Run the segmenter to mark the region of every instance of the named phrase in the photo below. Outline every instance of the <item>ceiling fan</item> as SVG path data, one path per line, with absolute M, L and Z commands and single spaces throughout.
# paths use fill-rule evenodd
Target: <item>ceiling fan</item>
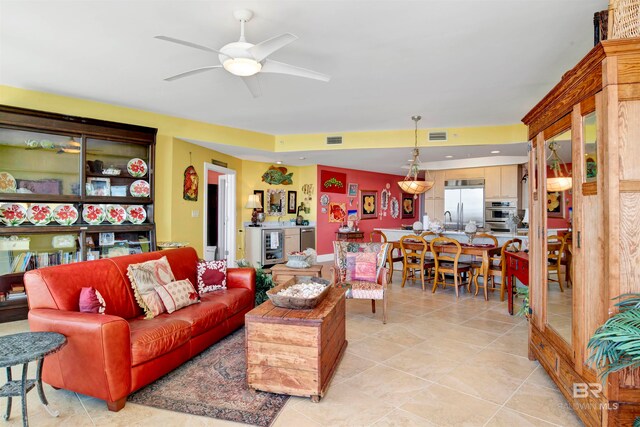
M 270 55 L 297 39 L 295 35 L 286 33 L 273 37 L 255 45 L 246 41 L 244 33 L 244 26 L 253 16 L 253 11 L 243 9 L 234 11 L 234 17 L 240 21 L 240 37 L 238 41 L 227 44 L 218 50 L 194 43 L 162 35 L 154 37 L 158 39 L 210 52 L 217 53 L 221 65 L 215 65 L 203 67 L 184 72 L 164 79 L 166 81 L 172 81 L 199 73 L 221 68 L 236 76 L 240 76 L 253 96 L 257 97 L 261 95 L 261 87 L 258 73 L 274 73 L 285 74 L 329 82 L 330 76 L 307 69 L 268 59 Z

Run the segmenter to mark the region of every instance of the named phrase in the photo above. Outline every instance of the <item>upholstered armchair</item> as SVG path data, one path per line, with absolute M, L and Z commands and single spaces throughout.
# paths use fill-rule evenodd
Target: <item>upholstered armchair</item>
M 391 244 L 384 242 L 361 243 L 342 241 L 334 241 L 334 266 L 332 270 L 332 283 L 338 287 L 346 288 L 346 298 L 361 299 L 372 299 L 372 312 L 375 313 L 375 300 L 383 300 L 383 324 L 387 322 L 387 276 L 385 267 Z

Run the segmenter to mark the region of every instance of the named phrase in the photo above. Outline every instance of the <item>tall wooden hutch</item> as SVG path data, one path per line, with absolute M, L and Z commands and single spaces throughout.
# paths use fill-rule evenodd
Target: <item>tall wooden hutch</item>
M 12 288 L 20 290 L 24 271 L 45 266 L 155 250 L 154 195 L 154 161 L 156 129 L 138 126 L 32 110 L 0 105 L 0 219 L 6 216 L 6 209 L 19 205 L 26 210 L 33 206 L 44 205 L 53 212 L 58 206 L 60 212 L 76 209 L 78 216 L 77 221 L 64 223 L 60 213 L 55 216 L 58 220 L 44 221 L 36 225 L 27 220 L 19 224 L 0 224 L 0 322 L 22 319 L 27 317 L 27 298 L 19 293 L 8 295 Z M 83 220 L 82 210 L 90 205 L 121 213 L 103 220 Z M 141 159 L 130 164 L 147 165 L 129 172 L 127 166 L 132 159 Z M 131 208 L 130 213 L 122 222 L 122 209 Z
M 631 371 L 610 375 L 600 394 L 597 375 L 586 363 L 588 357 L 587 344 L 594 331 L 616 311 L 613 298 L 624 293 L 640 293 L 640 38 L 605 41 L 593 48 L 585 58 L 563 76 L 559 84 L 528 113 L 523 121 L 529 128 L 530 150 L 530 301 L 532 309 L 529 337 L 529 356 L 539 361 L 586 425 L 632 425 L 636 416 L 640 415 L 640 372 Z M 571 235 L 567 245 L 572 286 L 560 291 L 556 282 L 547 282 L 548 219 L 558 215 L 557 205 L 570 202 L 572 206 Z M 547 178 L 552 176 L 549 145 L 556 143 L 561 160 L 568 163 L 572 178 L 572 189 L 548 193 Z

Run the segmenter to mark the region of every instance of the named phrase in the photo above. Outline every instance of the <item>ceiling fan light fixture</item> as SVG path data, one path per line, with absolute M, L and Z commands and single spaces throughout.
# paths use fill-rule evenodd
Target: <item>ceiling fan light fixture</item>
M 262 68 L 262 64 L 258 62 L 253 59 L 245 58 L 229 58 L 223 62 L 223 66 L 225 70 L 237 76 L 245 77 L 252 76 L 258 73 Z

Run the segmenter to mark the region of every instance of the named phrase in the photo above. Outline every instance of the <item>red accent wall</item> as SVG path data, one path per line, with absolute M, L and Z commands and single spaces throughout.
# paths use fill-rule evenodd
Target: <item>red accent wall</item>
M 569 215 L 569 208 L 572 207 L 572 190 L 567 190 L 563 192 L 563 196 L 565 200 L 565 218 L 547 218 L 547 229 L 556 229 L 569 228 L 570 224 L 569 223 L 570 216 Z M 553 176 L 553 171 L 547 166 L 547 172 L 548 176 Z M 572 163 L 566 163 L 567 166 L 570 172 L 572 168 Z
M 209 170 L 208 173 L 208 183 L 211 184 L 217 184 L 218 182 L 218 177 L 224 174 L 216 172 L 215 171 Z
M 403 224 L 411 224 L 418 220 L 420 202 L 416 201 L 414 218 L 401 219 L 401 199 L 402 193 L 397 184 L 404 176 L 377 173 L 318 165 L 317 198 L 317 255 L 333 254 L 333 242 L 335 238 L 335 234 L 341 223 L 329 223 L 329 213 L 322 213 L 322 207 L 320 203 L 320 198 L 324 193 L 329 196 L 330 202 L 345 203 L 346 209 L 357 209 L 360 216 L 359 197 L 348 197 L 348 194 L 341 194 L 324 192 L 321 177 L 323 171 L 344 172 L 347 176 L 345 185 L 352 183 L 358 184 L 358 190 L 374 190 L 378 192 L 378 218 L 374 219 L 359 220 L 359 229 L 365 233 L 365 241 L 369 241 L 369 233 L 375 228 L 398 228 Z M 390 214 L 390 207 L 386 210 L 386 217 L 380 207 L 380 193 L 385 188 L 387 183 L 390 184 L 391 198 L 395 197 L 398 201 L 400 209 L 398 219 L 393 219 Z M 349 200 L 353 200 L 353 205 L 349 204 Z

